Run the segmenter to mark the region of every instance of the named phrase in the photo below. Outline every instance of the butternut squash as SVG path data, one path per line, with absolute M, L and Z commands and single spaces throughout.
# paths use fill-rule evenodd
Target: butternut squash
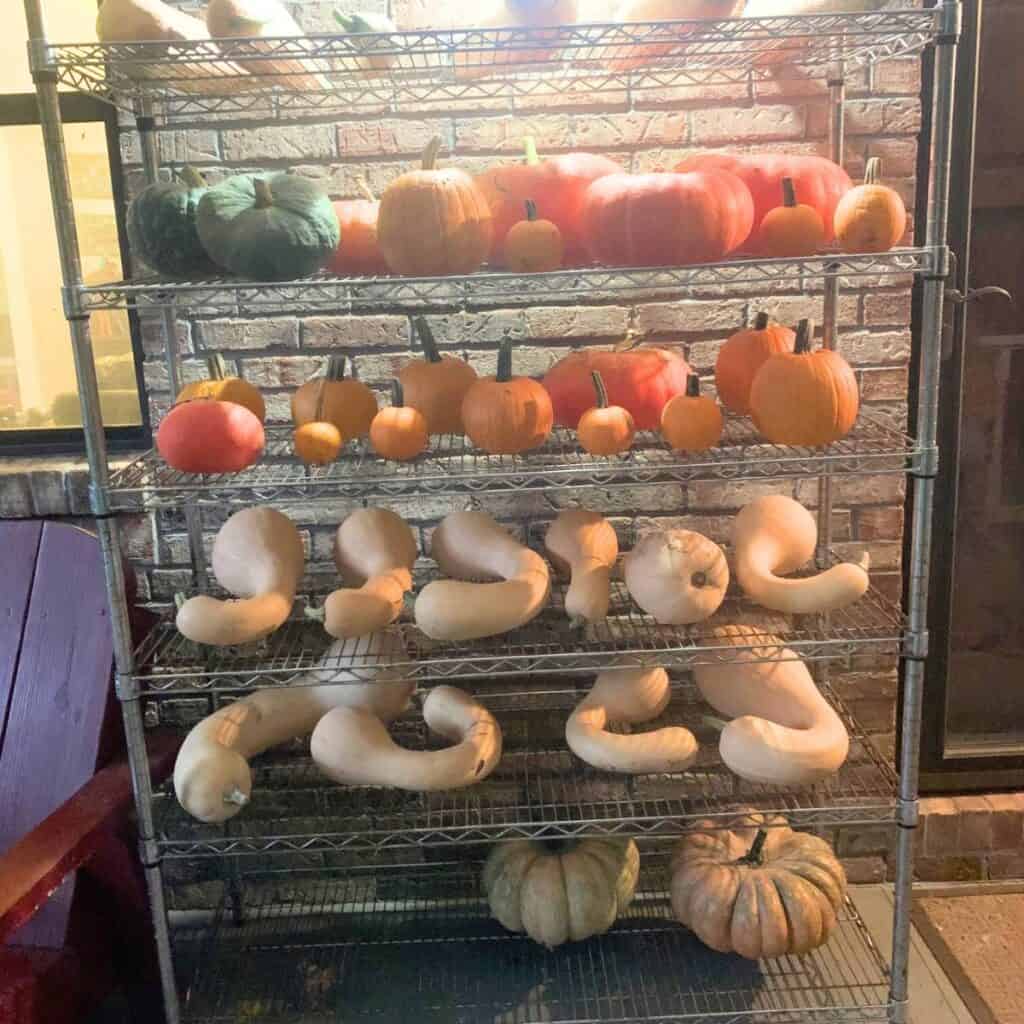
M 392 786 L 411 791 L 434 791 L 465 787 L 485 779 L 498 763 L 502 750 L 502 735 L 497 722 L 488 710 L 463 691 L 451 686 L 438 686 L 431 690 L 423 703 L 423 718 L 429 730 L 456 744 L 441 750 L 411 751 L 398 746 L 379 719 L 369 712 L 353 707 L 339 707 L 329 712 L 319 721 L 310 738 L 313 759 L 328 778 L 343 784 Z
M 744 507 L 734 521 L 732 537 L 736 575 L 743 592 L 766 608 L 797 614 L 809 614 L 842 608 L 856 601 L 867 591 L 869 558 L 866 552 L 859 564 L 843 563 L 812 577 L 789 579 L 781 578 L 807 564 L 814 555 L 817 543 L 817 527 L 813 516 L 799 503 L 785 495 L 772 495 L 756 499 Z
M 835 772 L 845 762 L 850 744 L 844 723 L 820 693 L 804 663 L 776 637 L 746 625 L 731 625 L 713 629 L 713 643 L 746 647 L 732 654 L 728 663 L 696 666 L 693 672 L 699 689 L 712 708 L 734 719 L 723 727 L 718 748 L 725 764 L 740 777 L 757 783 L 804 784 L 817 781 Z
M 684 771 L 692 764 L 698 753 L 698 742 L 687 728 L 667 727 L 652 732 L 632 734 L 607 732 L 608 725 L 615 722 L 637 724 L 655 719 L 666 709 L 671 696 L 668 674 L 661 668 L 635 669 L 617 668 L 604 671 L 597 678 L 590 692 L 571 714 L 567 722 L 565 733 L 567 745 L 582 760 L 595 767 L 608 771 L 632 774 Z
M 500 634 L 519 627 L 535 617 L 546 603 L 550 592 L 550 573 L 546 562 L 536 553 L 522 545 L 488 515 L 478 511 L 460 511 L 448 515 L 433 532 L 430 552 L 444 575 L 456 578 L 431 582 L 417 596 L 414 609 L 416 625 L 428 636 L 437 640 L 462 641 Z M 464 582 L 480 579 L 500 578 L 501 582 Z
M 326 712 L 340 706 L 356 707 L 366 714 L 389 721 L 406 710 L 416 684 L 386 662 L 402 656 L 398 639 L 385 633 L 375 635 L 333 643 L 312 673 L 293 682 L 290 687 L 259 690 L 216 711 L 192 728 L 179 751 L 174 768 L 174 788 L 180 804 L 192 816 L 203 822 L 222 822 L 236 815 L 251 799 L 253 783 L 248 759 L 272 747 L 309 733 Z M 366 682 L 368 658 L 381 659 L 373 682 Z M 358 676 L 350 669 L 357 661 L 360 667 Z
M 334 562 L 348 588 L 335 591 L 327 597 L 324 607 L 325 630 L 334 637 L 355 637 L 380 629 L 397 619 L 402 610 L 405 593 L 412 588 L 411 570 L 417 556 L 416 539 L 411 529 L 399 515 L 385 508 L 364 508 L 350 514 L 337 530 L 334 547 Z
M 600 514 L 580 509 L 569 509 L 562 512 L 547 530 L 544 543 L 546 551 L 557 572 L 570 575 L 570 583 L 565 599 L 565 610 L 572 620 L 590 622 L 601 620 L 607 616 L 610 599 L 610 576 L 618 557 L 618 540 L 612 525 Z
M 194 642 L 216 646 L 243 644 L 269 635 L 287 619 L 293 605 L 298 584 L 303 575 L 305 558 L 302 540 L 291 519 L 271 507 L 254 507 L 237 511 L 221 527 L 214 542 L 211 559 L 214 576 L 220 585 L 241 600 L 223 600 L 207 595 L 198 595 L 186 601 L 177 612 L 176 625 L 182 634 Z

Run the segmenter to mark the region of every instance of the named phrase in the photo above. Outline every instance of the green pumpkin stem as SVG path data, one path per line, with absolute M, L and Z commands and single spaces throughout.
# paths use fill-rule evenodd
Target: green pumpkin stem
M 207 366 L 210 380 L 221 381 L 227 379 L 227 368 L 226 363 L 220 352 L 207 357 Z
M 794 351 L 797 354 L 805 354 L 810 353 L 814 331 L 814 322 L 807 318 L 800 320 L 797 327 Z
M 535 136 L 526 136 L 523 140 L 526 165 L 531 166 L 539 165 L 541 161 L 537 149 Z
M 537 220 L 537 209 L 535 201 L 532 199 L 527 199 L 525 202 L 526 218 L 528 222 L 533 222 Z
M 881 177 L 882 165 L 881 158 L 877 157 L 873 157 L 868 159 L 865 169 L 864 185 L 874 185 L 879 184 Z
M 597 408 L 606 409 L 609 404 L 607 389 L 600 371 L 592 370 L 591 376 L 597 400 Z
M 422 160 L 422 170 L 432 171 L 436 169 L 437 160 L 442 144 L 442 140 L 440 136 L 434 136 L 427 145 L 423 153 Z
M 688 374 L 686 382 L 685 395 L 692 398 L 700 397 L 700 379 L 698 375 L 694 373 Z
M 794 183 L 792 178 L 785 176 L 782 180 L 783 205 L 788 208 L 796 207 L 797 203 Z
M 768 327 L 769 317 L 766 312 L 761 311 L 757 313 L 754 323 L 754 330 L 763 331 Z
M 504 338 L 500 344 L 498 350 L 497 368 L 495 379 L 498 382 L 506 382 L 512 379 L 512 342 L 510 338 Z
M 722 732 L 728 723 L 727 721 L 717 717 L 709 715 L 702 715 L 701 717 L 702 723 L 717 732 Z
M 205 188 L 207 183 L 202 174 L 190 165 L 186 165 L 181 170 L 179 175 L 182 182 L 192 189 L 196 189 Z
M 253 182 L 255 196 L 254 209 L 265 209 L 271 207 L 274 203 L 273 195 L 270 187 L 267 181 L 262 178 L 255 178 Z
M 329 361 L 325 376 L 325 379 L 329 381 L 338 381 L 344 379 L 346 367 L 346 357 L 343 355 L 331 355 Z
M 363 197 L 365 199 L 370 202 L 376 202 L 376 197 L 365 178 L 360 178 L 357 183 L 358 190 Z
M 391 382 L 391 405 L 399 409 L 405 405 L 404 398 L 404 390 L 400 380 L 394 377 Z
M 428 362 L 433 363 L 439 363 L 443 361 L 434 336 L 426 319 L 421 316 L 413 317 L 413 327 Z
M 760 866 L 763 862 L 763 848 L 767 838 L 767 832 L 764 828 L 759 828 L 748 852 L 742 857 L 738 859 L 735 863 L 741 865 Z

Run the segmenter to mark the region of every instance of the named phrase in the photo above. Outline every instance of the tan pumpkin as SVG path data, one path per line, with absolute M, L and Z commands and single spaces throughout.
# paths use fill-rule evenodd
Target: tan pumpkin
M 301 385 L 292 396 L 291 403 L 292 418 L 297 428 L 311 422 L 329 422 L 337 428 L 344 442 L 366 435 L 378 410 L 377 400 L 373 390 L 354 378 L 345 378 L 346 358 L 340 354 L 331 356 L 324 378 L 315 378 Z
M 466 393 L 478 378 L 474 368 L 457 356 L 441 355 L 428 322 L 424 317 L 414 317 L 413 322 L 414 332 L 424 352 L 424 358 L 412 360 L 404 365 L 399 374 L 406 404 L 422 413 L 426 421 L 428 433 L 432 435 L 463 434 L 462 403 Z
M 569 941 L 580 941 L 607 931 L 632 900 L 639 874 L 639 852 L 633 840 L 618 838 L 586 838 L 561 840 L 508 842 L 495 846 L 485 863 L 482 881 L 492 914 L 504 927 L 513 932 L 524 932 L 537 942 L 551 949 Z
M 608 395 L 601 374 L 597 371 L 591 372 L 596 398 L 596 406 L 583 413 L 577 427 L 577 436 L 581 446 L 588 454 L 603 455 L 617 454 L 626 451 L 631 447 L 636 431 L 635 423 L 632 415 L 625 407 L 609 405 Z
M 720 443 L 723 428 L 723 419 L 721 411 L 713 398 L 701 395 L 699 377 L 694 373 L 688 377 L 686 394 L 673 397 L 664 407 L 661 418 L 661 434 L 673 449 L 688 452 L 702 452 Z
M 458 169 L 438 169 L 436 165 L 441 139 L 435 137 L 424 150 L 421 169 L 404 174 L 389 185 L 381 196 L 377 227 L 378 244 L 392 272 L 408 276 L 439 276 L 472 273 L 480 268 L 490 250 L 493 232 L 491 211 L 486 199 L 469 175 Z
M 209 378 L 188 384 L 178 394 L 175 404 L 198 399 L 212 399 L 234 403 L 246 407 L 263 422 L 265 418 L 265 404 L 261 394 L 255 386 L 239 377 L 227 375 L 226 360 L 219 354 L 208 356 L 207 363 Z
M 719 399 L 727 410 L 742 415 L 750 415 L 750 391 L 753 379 L 759 369 L 770 356 L 781 353 L 792 352 L 795 344 L 795 332 L 788 327 L 770 323 L 767 312 L 758 312 L 753 327 L 740 330 L 729 337 L 719 351 L 715 369 L 715 381 Z
M 511 271 L 519 273 L 547 272 L 557 270 L 563 265 L 564 245 L 560 230 L 552 221 L 538 218 L 536 203 L 530 199 L 525 202 L 526 219 L 518 222 L 511 227 L 504 241 L 504 264 Z
M 768 211 L 765 215 L 760 228 L 760 243 L 762 252 L 768 257 L 800 257 L 815 254 L 826 242 L 826 232 L 822 216 L 814 207 L 798 203 L 792 177 L 783 177 L 782 182 L 783 204 Z
M 749 812 L 730 829 L 722 829 L 720 823 L 701 821 L 681 841 L 672 861 L 671 898 L 675 917 L 713 949 L 755 959 L 807 953 L 826 942 L 835 929 L 846 891 L 846 875 L 828 843 L 816 836 L 792 831 L 783 819 Z
M 383 458 L 398 461 L 407 461 L 416 457 L 426 449 L 429 439 L 426 421 L 421 412 L 405 404 L 402 385 L 396 378 L 392 383 L 392 405 L 378 411 L 370 426 L 369 438 L 372 449 Z
M 843 249 L 850 252 L 886 252 L 899 243 L 906 231 L 907 215 L 904 203 L 894 190 L 879 183 L 882 162 L 876 157 L 868 160 L 864 184 L 853 188 L 843 196 L 836 209 L 835 222 L 837 240 Z

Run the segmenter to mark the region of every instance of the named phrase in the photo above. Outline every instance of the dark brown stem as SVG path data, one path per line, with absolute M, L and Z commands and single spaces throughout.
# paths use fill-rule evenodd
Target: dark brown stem
M 207 366 L 210 379 L 220 381 L 226 379 L 227 375 L 227 369 L 225 361 L 221 354 L 217 353 L 207 357 Z
M 346 357 L 343 355 L 332 355 L 330 357 L 325 377 L 329 381 L 338 381 L 344 379 L 346 367 Z
M 687 397 L 700 397 L 700 379 L 697 374 L 691 373 L 687 377 L 685 393 Z
M 754 325 L 754 330 L 763 331 L 768 327 L 769 317 L 766 312 L 761 311 L 756 314 Z
M 706 586 L 708 581 L 706 573 L 701 571 L 693 574 L 691 577 L 691 582 L 694 587 L 701 588 Z
M 413 317 L 413 327 L 428 362 L 439 363 L 443 360 L 430 327 L 424 316 Z
M 180 171 L 180 178 L 189 188 L 194 189 L 205 188 L 207 183 L 204 177 L 193 167 L 187 165 Z
M 785 176 L 782 180 L 783 202 L 784 206 L 790 208 L 795 207 L 797 204 L 795 189 L 793 179 Z
M 796 332 L 796 336 L 794 350 L 795 354 L 805 354 L 810 353 L 814 330 L 814 324 L 812 320 L 806 318 L 799 321 Z
M 498 350 L 497 369 L 495 378 L 497 382 L 508 382 L 512 377 L 512 342 L 510 338 L 504 338 L 500 344 Z
M 531 199 L 525 200 L 526 218 L 528 221 L 532 222 L 537 220 L 537 209 L 535 201 Z
M 753 842 L 748 852 L 742 857 L 738 859 L 735 863 L 741 865 L 760 866 L 763 862 L 763 849 L 767 836 L 767 831 L 759 828 Z
M 591 372 L 591 377 L 596 395 L 597 403 L 597 408 L 603 409 L 608 407 L 609 401 L 606 387 L 602 376 L 599 371 L 595 370 Z
M 393 407 L 400 408 L 405 405 L 404 400 L 404 390 L 400 380 L 394 377 L 391 382 L 391 400 Z
M 442 143 L 440 136 L 434 136 L 427 145 L 422 156 L 422 170 L 435 170 Z
M 877 157 L 871 157 L 867 162 L 865 169 L 865 174 L 864 183 L 868 185 L 874 185 L 880 182 L 882 169 L 881 158 Z
M 327 378 L 322 378 L 318 387 L 317 400 L 314 417 L 315 422 L 324 422 L 324 408 L 327 380 Z
M 271 207 L 274 202 L 272 192 L 270 187 L 266 180 L 262 178 L 256 178 L 253 183 L 255 195 L 255 200 L 254 205 L 255 209 L 265 209 Z

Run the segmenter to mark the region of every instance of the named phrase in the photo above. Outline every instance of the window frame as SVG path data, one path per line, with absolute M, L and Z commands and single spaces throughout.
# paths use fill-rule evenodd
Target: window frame
M 116 108 L 94 97 L 70 92 L 60 92 L 59 103 L 63 124 L 103 123 L 105 131 L 117 236 L 122 265 L 126 273 L 131 264 L 125 222 L 126 200 L 125 180 L 120 149 L 120 128 Z M 83 427 L 46 427 L 8 430 L 0 430 L 0 456 L 78 454 L 85 452 Z M 143 375 L 143 352 L 140 322 L 136 310 L 129 306 L 127 313 L 141 418 L 139 425 L 105 427 L 106 445 L 111 452 L 143 449 L 150 447 L 152 434 Z M 40 125 L 36 94 L 28 93 L 0 93 L 0 128 L 19 126 Z M 59 266 L 55 266 L 55 288 L 61 287 Z

